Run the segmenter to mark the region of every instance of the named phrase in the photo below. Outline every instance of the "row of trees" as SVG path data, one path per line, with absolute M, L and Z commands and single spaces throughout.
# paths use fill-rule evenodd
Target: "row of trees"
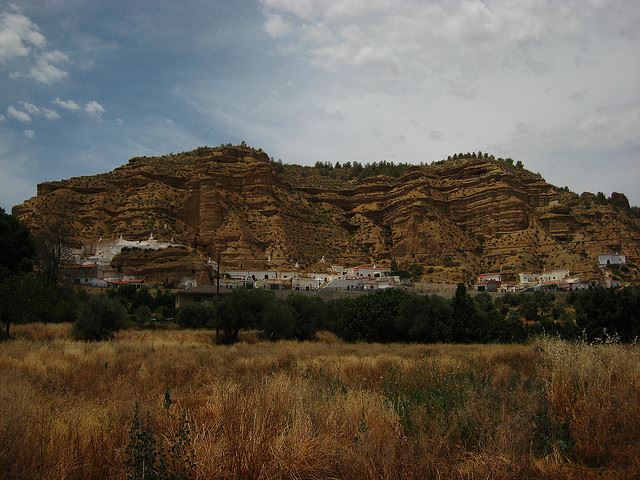
M 413 168 L 424 166 L 424 162 L 417 165 L 403 162 L 397 163 L 382 160 L 384 161 L 368 163 L 353 162 L 326 162 L 317 161 L 312 168 L 322 176 L 345 180 L 354 179 L 363 179 L 379 175 L 391 177 L 400 177 Z M 518 169 L 523 169 L 524 167 L 521 161 L 514 162 L 512 158 L 497 158 L 493 155 L 479 151 L 479 152 L 456 153 L 448 156 L 447 160 L 464 159 L 484 159 L 498 161 Z M 272 163 L 274 168 L 277 173 L 284 173 L 284 166 L 280 158 L 276 161 L 272 159 Z M 444 163 L 444 159 L 442 161 L 434 163 L 438 164 Z
M 191 303 L 184 306 L 177 312 L 176 321 L 180 326 L 190 328 L 211 328 L 216 330 L 216 337 L 219 343 L 230 344 L 237 342 L 241 330 L 249 328 L 261 330 L 265 338 L 271 340 L 289 339 L 312 340 L 318 330 L 326 328 L 328 311 L 326 303 L 319 297 L 294 294 L 282 299 L 276 298 L 273 292 L 260 289 L 238 289 L 210 304 Z
M 358 161 L 341 163 L 322 162 L 318 161 L 313 168 L 317 170 L 320 175 L 344 179 L 362 179 L 380 175 L 392 177 L 399 177 L 406 173 L 409 169 L 418 167 L 416 165 L 405 163 L 397 163 L 386 161 L 375 162 L 363 164 Z
M 467 343 L 507 342 L 523 342 L 530 336 L 544 331 L 569 336 L 575 335 L 575 326 L 563 308 L 558 307 L 556 311 L 547 307 L 549 300 L 547 294 L 516 296 L 496 301 L 486 294 L 470 296 L 463 285 L 459 285 L 453 298 L 448 299 L 435 295 L 419 295 L 399 290 L 390 290 L 338 301 L 339 305 L 334 306 L 334 316 L 329 328 L 342 338 L 349 341 L 388 342 L 444 342 Z
M 479 151 L 477 152 L 458 153 L 448 156 L 446 160 L 467 159 L 482 159 L 498 161 L 518 169 L 523 169 L 524 167 L 523 163 L 519 159 L 516 163 L 512 158 L 503 158 L 501 157 L 497 158 L 493 155 Z
M 632 288 L 617 291 L 598 288 L 573 294 L 560 301 L 552 293 L 510 294 L 494 299 L 489 294 L 469 295 L 464 286 L 460 284 L 453 298 L 448 299 L 435 295 L 420 295 L 396 289 L 391 289 L 354 297 L 325 301 L 319 297 L 295 294 L 279 299 L 272 292 L 261 290 L 238 290 L 210 305 L 190 304 L 178 311 L 177 320 L 182 327 L 217 329 L 220 343 L 235 343 L 241 329 L 258 329 L 269 340 L 287 339 L 312 340 L 317 330 L 330 330 L 346 341 L 387 342 L 451 342 L 458 343 L 525 342 L 530 336 L 545 333 L 572 339 L 582 335 L 593 340 L 612 334 L 624 341 L 633 341 L 640 332 L 640 289 Z

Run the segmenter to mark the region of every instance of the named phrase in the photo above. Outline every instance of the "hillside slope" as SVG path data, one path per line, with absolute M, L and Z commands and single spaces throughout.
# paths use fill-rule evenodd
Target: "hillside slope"
M 573 272 L 596 275 L 596 255 L 609 251 L 621 251 L 633 260 L 640 254 L 640 220 L 627 208 L 597 201 L 594 195 L 577 195 L 549 184 L 540 176 L 501 160 L 468 158 L 405 168 L 400 176 L 374 176 L 360 179 L 345 168 L 327 169 L 278 164 L 270 160 L 266 153 L 244 146 L 228 146 L 150 158 L 135 158 L 109 173 L 40 184 L 37 196 L 15 207 L 12 212 L 36 231 L 53 222 L 63 221 L 70 226 L 74 243 L 81 244 L 121 235 L 129 239 L 146 239 L 152 232 L 156 238 L 173 239 L 190 247 L 190 255 L 202 259 L 221 252 L 225 265 L 263 267 L 270 256 L 272 265 L 309 266 L 324 256 L 328 262 L 350 265 L 370 261 L 396 261 L 400 266 L 418 263 L 425 266 L 425 279 L 454 282 L 469 279 L 483 270 L 510 273 L 565 267 Z M 154 266 L 136 265 L 141 274 Z M 636 278 L 637 270 L 633 264 L 627 274 Z

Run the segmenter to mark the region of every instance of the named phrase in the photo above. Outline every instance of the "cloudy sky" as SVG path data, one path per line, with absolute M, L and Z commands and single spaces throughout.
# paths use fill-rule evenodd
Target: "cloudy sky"
M 6 209 L 34 195 L 37 182 L 108 171 L 136 156 L 183 151 L 200 146 L 245 141 L 288 163 L 310 164 L 316 161 L 378 161 L 431 162 L 461 151 L 482 151 L 519 160 L 552 183 L 579 191 L 625 192 L 636 206 L 640 199 L 640 0 L 237 0 L 31 0 L 0 3 L 0 205 Z

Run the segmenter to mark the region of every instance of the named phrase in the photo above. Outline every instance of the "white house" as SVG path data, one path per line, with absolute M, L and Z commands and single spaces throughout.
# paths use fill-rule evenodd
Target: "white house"
M 604 254 L 598 255 L 598 264 L 601 266 L 620 265 L 624 265 L 626 262 L 626 258 L 624 255 L 620 255 L 616 253 L 617 254 Z
M 287 289 L 291 286 L 287 280 L 279 279 L 260 279 L 255 281 L 255 288 L 263 289 L 280 290 Z
M 336 278 L 331 280 L 321 287 L 321 290 L 326 291 L 346 291 L 363 290 L 363 283 L 361 279 L 355 278 Z
M 335 278 L 320 287 L 320 290 L 325 291 L 351 291 L 374 290 L 398 287 L 397 286 L 401 283 L 399 277 L 385 276 L 387 277 L 367 277 L 358 278 L 354 277 L 340 278 Z
M 372 284 L 374 289 L 379 289 L 394 288 L 400 285 L 400 278 L 397 276 L 383 276 L 385 277 L 371 278 L 363 278 L 363 283 L 366 289 L 371 289 Z
M 558 284 L 558 288 L 562 290 L 571 291 L 580 290 L 589 288 L 589 283 L 582 281 L 579 275 L 575 275 L 573 276 L 564 278 L 561 283 Z
M 90 279 L 89 284 L 89 286 L 97 288 L 106 288 L 108 287 L 108 283 L 104 279 L 96 278 L 94 279 Z
M 274 270 L 226 270 L 222 273 L 229 275 L 231 279 L 244 280 L 274 280 L 278 278 L 278 272 Z
M 372 265 L 363 265 L 347 269 L 347 274 L 362 278 L 365 277 L 382 277 L 391 273 L 391 268 L 387 267 L 381 267 L 374 264 Z
M 530 283 L 534 283 L 538 281 L 539 275 L 534 273 L 528 272 L 521 272 L 523 273 L 519 273 L 519 281 L 521 284 Z
M 302 290 L 304 291 L 317 290 L 324 282 L 323 278 L 305 277 L 296 277 L 292 279 L 292 290 Z
M 291 280 L 295 277 L 298 276 L 298 272 L 292 271 L 288 271 L 281 270 L 277 271 L 277 278 L 283 280 Z
M 71 264 L 62 266 L 60 273 L 65 278 L 76 284 L 83 285 L 90 285 L 92 281 L 99 278 L 98 273 L 98 266 L 95 264 Z
M 485 274 L 480 274 L 478 277 L 478 283 L 482 284 L 483 283 L 498 283 L 502 282 L 502 277 L 500 273 L 483 273 Z
M 170 242 L 156 240 L 151 233 L 147 240 L 135 241 L 125 240 L 121 235 L 118 239 L 104 241 L 101 236 L 97 243 L 91 246 L 91 249 L 95 249 L 95 254 L 88 259 L 99 265 L 109 265 L 115 256 L 121 253 L 123 248 L 136 248 L 146 250 L 159 250 L 171 247 L 181 247 L 182 245 L 174 242 L 172 237 Z
M 540 281 L 543 283 L 558 282 L 563 280 L 569 276 L 569 270 L 565 269 L 559 269 L 555 270 L 544 272 L 540 275 Z

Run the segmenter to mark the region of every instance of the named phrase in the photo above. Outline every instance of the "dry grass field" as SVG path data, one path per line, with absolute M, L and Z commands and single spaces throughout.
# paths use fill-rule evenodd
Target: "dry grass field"
M 640 346 L 575 344 L 545 338 L 530 345 L 377 345 L 341 343 L 325 333 L 317 343 L 263 343 L 250 336 L 236 346 L 215 346 L 207 331 L 122 331 L 113 342 L 85 344 L 68 339 L 70 325 L 17 325 L 14 340 L 0 344 L 0 477 L 27 479 L 98 479 L 127 478 L 298 479 L 425 479 L 640 478 Z M 154 450 L 163 453 L 163 477 L 156 465 L 142 464 Z M 140 421 L 132 422 L 137 405 Z

